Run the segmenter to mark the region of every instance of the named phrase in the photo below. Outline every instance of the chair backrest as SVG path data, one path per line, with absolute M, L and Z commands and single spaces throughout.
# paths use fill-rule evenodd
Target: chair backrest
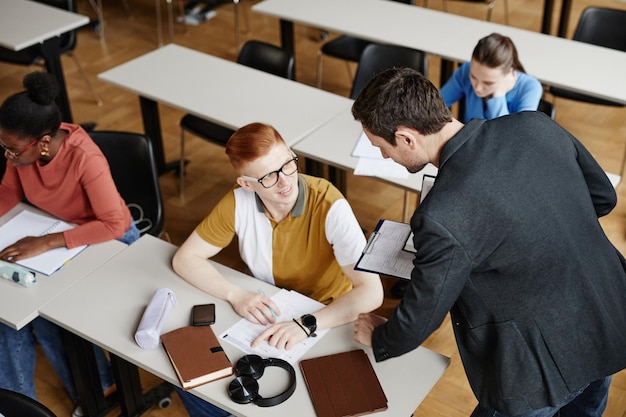
M 159 186 L 157 170 L 150 138 L 144 135 L 126 132 L 110 131 L 93 131 L 88 133 L 101 149 L 109 163 L 113 179 L 122 197 L 130 208 L 141 234 L 148 234 L 159 237 L 163 231 L 164 215 L 162 196 Z
M 545 113 L 548 116 L 554 120 L 555 118 L 555 106 L 551 103 L 541 98 L 538 106 L 537 111 Z
M 238 56 L 237 63 L 275 75 L 286 78 L 291 80 L 295 80 L 294 62 L 294 55 L 290 51 L 268 43 L 254 40 L 250 40 L 244 44 Z
M 622 51 L 626 51 L 626 10 L 622 10 L 597 7 L 592 6 L 585 9 L 582 13 L 574 34 L 573 39 L 579 41 Z
M 388 68 L 397 67 L 411 67 L 426 75 L 428 66 L 427 54 L 421 51 L 400 46 L 372 43 L 366 47 L 361 56 L 355 76 L 350 94 L 350 98 L 355 99 L 368 82 L 377 74 Z
M 52 411 L 42 404 L 35 400 L 23 394 L 4 389 L 0 389 L 0 414 L 4 415 L 4 417 L 57 417 Z
M 583 10 L 575 31 L 573 38 L 574 40 L 621 51 L 626 51 L 626 10 L 621 10 L 591 6 Z M 557 87 L 550 87 L 549 92 L 556 97 L 563 97 L 572 100 L 596 104 L 618 107 L 623 107 L 624 105 L 620 103 L 594 97 Z

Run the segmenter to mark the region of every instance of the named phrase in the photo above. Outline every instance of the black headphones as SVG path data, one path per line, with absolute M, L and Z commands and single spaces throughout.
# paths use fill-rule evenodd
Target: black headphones
M 261 356 L 252 354 L 244 356 L 238 360 L 234 367 L 236 378 L 229 383 L 228 390 L 229 396 L 235 403 L 244 404 L 252 402 L 261 407 L 268 407 L 277 405 L 285 401 L 294 393 L 296 386 L 296 377 L 294 368 L 289 363 L 284 360 L 276 358 L 263 359 Z M 264 398 L 259 395 L 259 386 L 257 380 L 263 376 L 264 369 L 269 366 L 277 366 L 289 372 L 290 378 L 289 387 L 283 392 L 273 397 L 268 398 Z

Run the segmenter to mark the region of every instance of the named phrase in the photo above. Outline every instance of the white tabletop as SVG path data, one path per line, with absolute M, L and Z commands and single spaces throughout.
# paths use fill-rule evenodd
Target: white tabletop
M 373 41 L 400 45 L 420 50 L 449 60 L 463 62 L 468 61 L 477 41 L 481 38 L 495 32 L 511 37 L 518 50 L 520 59 L 528 73 L 534 75 L 544 84 L 561 87 L 626 104 L 626 83 L 623 78 L 626 65 L 626 53 L 618 51 L 504 25 L 386 0 L 265 0 L 253 6 L 253 11 L 290 21 L 346 34 Z
M 359 158 L 351 155 L 362 131 L 361 123 L 354 120 L 350 109 L 346 109 L 302 140 L 291 147 L 297 154 L 313 159 L 319 162 L 331 165 L 341 169 L 353 171 L 356 167 Z M 399 178 L 373 177 L 414 192 L 421 192 L 423 174 L 437 176 L 438 169 L 429 163 L 421 172 L 409 174 L 407 178 Z
M 141 349 L 134 341 L 134 334 L 146 306 L 157 289 L 165 287 L 174 292 L 177 302 L 162 331 L 168 331 L 188 324 L 192 305 L 212 302 L 216 303 L 216 322 L 213 326 L 216 334 L 223 332 L 239 318 L 228 303 L 214 298 L 187 283 L 172 271 L 170 261 L 177 247 L 147 234 L 43 308 L 40 313 L 50 320 L 165 380 L 177 384 L 175 373 L 162 347 L 152 350 Z M 448 358 L 421 347 L 401 357 L 378 363 L 374 362 L 371 349 L 364 349 L 371 359 L 389 402 L 389 410 L 379 416 L 409 416 L 441 376 L 449 363 Z M 315 415 L 301 372 L 296 368 L 297 386 L 294 395 L 284 403 L 276 407 L 262 408 L 251 404 L 241 405 L 232 402 L 227 395 L 227 386 L 232 378 L 226 378 L 192 389 L 193 393 L 239 416 L 294 416 L 303 417 Z M 352 324 L 330 330 L 303 358 L 309 358 L 363 347 L 352 340 Z M 241 287 L 253 290 L 261 289 L 270 297 L 276 292 L 276 288 L 226 267 L 214 264 L 224 275 Z M 277 395 L 287 380 L 286 375 L 279 370 L 268 372 L 259 382 L 262 396 Z M 223 347 L 233 363 L 243 355 L 241 351 L 225 342 Z
M 20 329 L 38 316 L 39 310 L 52 299 L 71 287 L 91 271 L 128 246 L 115 240 L 89 246 L 54 274 L 47 276 L 40 274 L 36 274 L 37 282 L 30 287 L 26 287 L 5 279 L 0 279 L 0 321 L 5 324 L 16 329 Z M 45 213 L 26 204 L 21 203 L 0 218 L 0 224 L 4 223 L 24 209 L 46 215 Z
M 85 16 L 40 3 L 28 0 L 0 0 L 0 46 L 13 50 L 18 51 L 69 31 L 85 25 L 89 23 L 89 18 Z
M 351 104 L 349 99 L 255 69 L 174 44 L 170 44 L 100 74 L 99 78 L 139 95 L 193 114 L 232 129 L 236 129 L 251 122 L 262 122 L 274 125 L 289 146 L 293 144 Z

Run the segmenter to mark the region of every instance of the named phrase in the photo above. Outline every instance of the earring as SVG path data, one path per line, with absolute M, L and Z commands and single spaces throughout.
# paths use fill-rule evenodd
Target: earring
M 50 156 L 49 148 L 47 146 L 40 151 L 40 155 L 46 157 Z

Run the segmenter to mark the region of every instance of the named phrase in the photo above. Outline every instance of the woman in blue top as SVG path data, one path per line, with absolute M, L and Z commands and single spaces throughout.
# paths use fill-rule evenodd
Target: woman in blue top
M 542 93 L 542 85 L 537 79 L 527 74 L 518 57 L 516 48 L 510 38 L 494 33 L 481 39 L 476 46 L 473 52 L 471 61 L 464 64 L 456 70 L 440 91 L 445 103 L 450 107 L 461 99 L 465 99 L 465 110 L 460 119 L 465 123 L 474 118 L 483 119 L 491 119 L 512 113 L 528 110 L 537 110 Z

